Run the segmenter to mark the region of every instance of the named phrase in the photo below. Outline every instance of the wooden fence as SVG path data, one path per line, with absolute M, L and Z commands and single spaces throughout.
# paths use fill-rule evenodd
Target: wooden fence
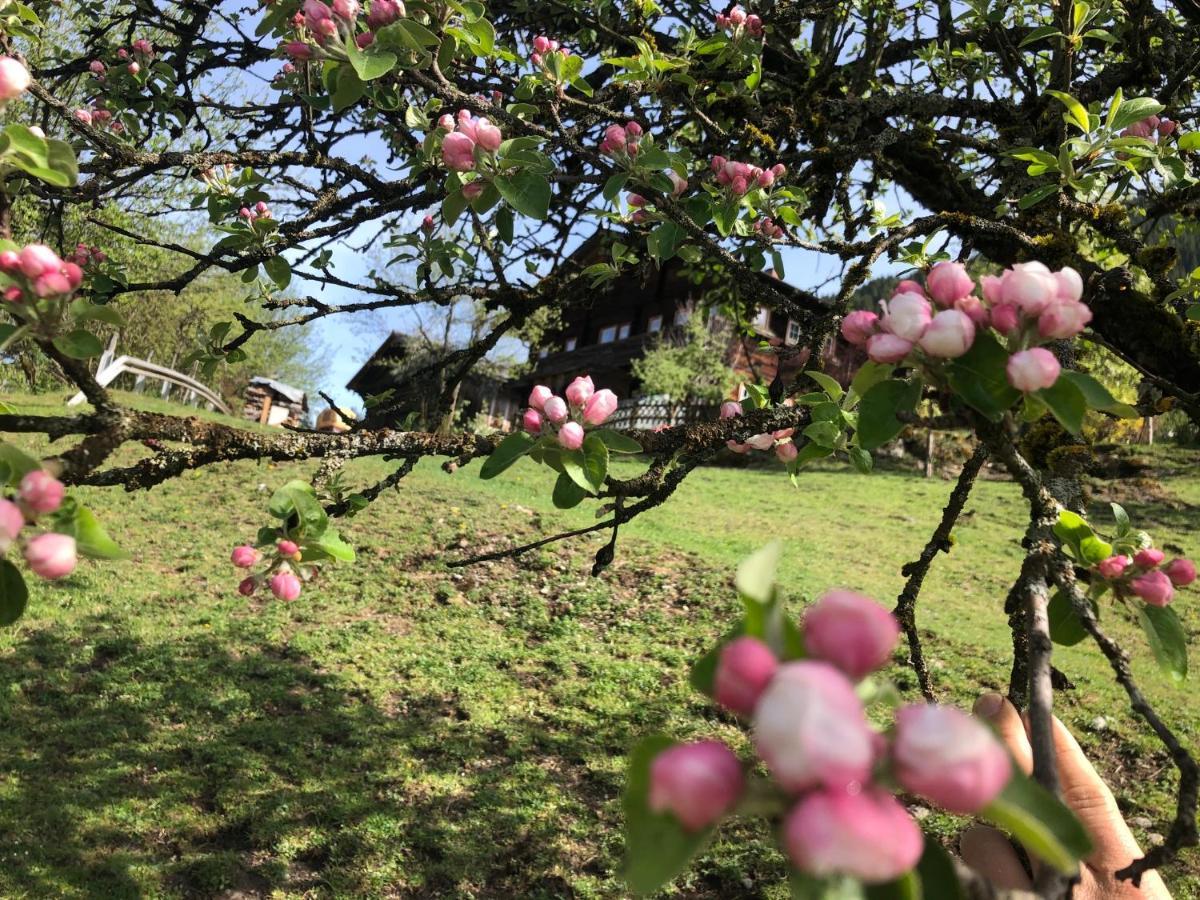
M 605 425 L 617 429 L 652 430 L 660 426 L 673 426 L 717 419 L 719 415 L 719 404 L 697 404 L 675 403 L 660 397 L 634 398 L 621 399 L 616 410 Z

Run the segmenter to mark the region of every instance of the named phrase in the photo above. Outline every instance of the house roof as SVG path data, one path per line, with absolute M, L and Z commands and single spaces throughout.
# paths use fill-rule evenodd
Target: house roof
M 302 390 L 272 379 L 259 376 L 255 376 L 250 379 L 251 384 L 266 386 L 276 393 L 293 402 L 301 403 L 307 405 L 306 393 Z

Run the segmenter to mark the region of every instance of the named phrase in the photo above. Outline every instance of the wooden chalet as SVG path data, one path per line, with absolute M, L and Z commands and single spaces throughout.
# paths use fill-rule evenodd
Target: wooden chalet
M 253 377 L 245 391 L 242 418 L 266 425 L 300 427 L 303 423 L 308 411 L 307 394 L 302 390 L 269 378 L 261 377 Z

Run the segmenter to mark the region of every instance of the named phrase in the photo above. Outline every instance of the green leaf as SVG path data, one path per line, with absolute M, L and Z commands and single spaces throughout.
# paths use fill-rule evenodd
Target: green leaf
M 1038 398 L 1046 405 L 1057 420 L 1072 434 L 1080 434 L 1088 405 L 1081 390 L 1071 379 L 1060 377 L 1052 386 L 1035 392 Z
M 71 303 L 69 309 L 71 314 L 77 322 L 88 321 L 102 321 L 115 326 L 120 327 L 124 325 L 124 320 L 119 311 L 113 307 L 105 305 L 94 304 L 80 298 Z
M 639 743 L 630 755 L 623 804 L 626 844 L 626 862 L 624 876 L 629 889 L 636 894 L 650 894 L 671 881 L 708 842 L 713 832 L 712 828 L 690 833 L 684 830 L 675 818 L 669 814 L 652 812 L 648 805 L 651 764 L 658 754 L 674 745 L 674 741 L 662 736 L 650 736 Z
M 873 458 L 869 452 L 857 446 L 852 446 L 848 448 L 848 456 L 855 469 L 862 474 L 870 474 L 873 469 Z
M 365 85 L 352 66 L 343 65 L 338 68 L 332 94 L 332 104 L 335 112 L 345 110 L 359 101 L 365 93 Z
M 1152 115 L 1156 115 L 1166 107 L 1151 97 L 1141 97 L 1124 100 L 1107 125 L 1114 131 L 1120 131 L 1132 124 Z
M 1074 875 L 1078 869 L 1078 861 L 1091 853 L 1092 845 L 1089 836 L 1072 811 L 1057 798 L 1028 777 L 1014 763 L 1012 777 L 1002 793 L 981 813 L 982 817 L 1006 830 L 1030 852 L 1052 867 L 1067 875 Z
M 660 263 L 664 262 L 674 256 L 678 245 L 685 237 L 682 228 L 673 222 L 662 222 L 652 230 L 646 239 L 647 250 L 651 257 Z
M 12 625 L 21 617 L 27 607 L 28 597 L 28 590 L 21 572 L 10 560 L 0 558 L 0 626 Z
M 1193 131 L 1185 134 L 1180 137 L 1177 144 L 1178 148 L 1182 151 L 1193 151 L 1200 150 L 1200 131 Z
M 1067 109 L 1067 120 L 1077 125 L 1085 134 L 1091 131 L 1089 114 L 1083 104 L 1071 95 L 1067 93 L 1054 90 L 1045 90 L 1046 94 L 1060 101 Z
M 501 473 L 532 449 L 536 441 L 523 430 L 510 435 L 500 442 L 489 457 L 484 462 L 480 470 L 480 479 L 490 479 Z
M 1161 670 L 1177 682 L 1185 680 L 1188 672 L 1187 647 L 1187 638 L 1178 616 L 1170 606 L 1160 607 L 1142 603 L 1137 608 L 1138 621 L 1146 635 L 1153 654 Z
M 919 380 L 908 381 L 889 379 L 880 382 L 867 391 L 860 402 L 858 425 L 856 436 L 858 444 L 863 450 L 873 450 L 893 439 L 903 431 L 906 425 L 897 418 L 897 412 L 913 412 L 920 397 L 922 386 Z
M 1132 531 L 1132 526 L 1130 518 L 1126 510 L 1119 504 L 1112 502 L 1110 505 L 1117 528 L 1117 532 L 1118 536 L 1124 536 L 1128 534 Z
M 291 517 L 295 514 L 299 527 L 300 535 L 311 542 L 315 542 L 326 530 L 328 523 L 328 516 L 316 498 L 314 489 L 309 483 L 299 480 L 294 480 L 285 484 L 274 493 L 268 502 L 268 510 L 273 516 L 282 520 L 289 526 Z
M 893 365 L 877 363 L 869 360 L 860 366 L 851 383 L 844 402 L 845 408 L 852 409 L 859 401 L 873 386 L 890 377 L 895 368 Z
M 842 434 L 841 428 L 828 421 L 818 421 L 812 423 L 803 430 L 803 436 L 813 443 L 826 448 L 835 449 Z
M 450 191 L 443 200 L 441 209 L 443 220 L 447 226 L 452 226 L 468 206 L 468 202 L 461 189 Z
M 630 454 L 636 454 L 642 452 L 642 447 L 637 441 L 611 429 L 597 429 L 589 434 L 603 442 L 611 453 Z
M 782 541 L 775 540 L 757 551 L 739 565 L 735 578 L 735 584 L 740 594 L 760 603 L 767 603 L 774 597 L 776 575 L 783 548 Z
M 561 454 L 562 471 L 569 477 L 581 488 L 591 493 L 597 490 L 592 484 L 588 471 L 585 465 L 585 459 L 582 449 L 577 450 L 564 450 Z
M 628 173 L 617 173 L 608 178 L 602 191 L 602 195 L 606 201 L 611 202 L 617 197 L 628 181 L 629 177 Z
M 551 193 L 550 184 L 543 176 L 528 172 L 519 172 L 511 176 L 496 176 L 493 182 L 507 203 L 522 214 L 538 220 L 544 220 L 547 216 Z
M 63 532 L 71 535 L 76 541 L 78 553 L 83 556 L 96 559 L 119 560 L 131 558 L 131 554 L 121 548 L 108 534 L 91 511 L 87 508 L 81 505 L 76 507 L 73 518 L 61 525 Z
M 1093 565 L 1112 555 L 1113 549 L 1111 545 L 1096 536 L 1093 530 L 1083 518 L 1068 510 L 1060 510 L 1058 521 L 1053 528 L 1054 533 L 1064 545 L 1070 549 L 1077 560 L 1087 565 Z
M 103 345 L 97 337 L 89 332 L 82 329 L 78 329 L 55 337 L 52 342 L 55 347 L 66 356 L 77 359 L 85 359 L 97 356 L 103 353 Z
M 40 167 L 47 167 L 49 163 L 48 148 L 46 139 L 37 135 L 27 126 L 15 123 L 7 126 L 4 131 L 4 135 L 8 140 L 8 151 L 18 153 L 27 159 L 32 165 Z
M 863 894 L 867 900 L 922 900 L 922 882 L 920 878 L 914 871 L 910 871 L 896 879 L 880 884 L 869 884 L 863 886 Z
M 599 492 L 603 485 L 609 467 L 609 453 L 606 443 L 601 439 L 593 434 L 588 434 L 585 438 L 581 448 L 583 459 L 583 470 L 588 483 L 595 492 Z
M 926 836 L 922 856 L 918 863 L 916 871 L 920 879 L 923 900 L 967 900 L 967 895 L 958 877 L 953 860 L 937 840 Z
M 1060 379 L 1065 378 L 1079 390 L 1089 408 L 1110 413 L 1122 418 L 1138 418 L 1138 411 L 1131 406 L 1115 399 L 1105 386 L 1093 377 L 1084 373 L 1071 370 L 1063 370 Z
M 359 49 L 352 38 L 347 38 L 346 47 L 350 62 L 359 79 L 364 82 L 377 79 L 387 74 L 395 67 L 398 60 L 395 54 L 386 50 L 369 50 L 365 52 Z
M 989 331 L 978 335 L 967 353 L 951 362 L 947 368 L 947 375 L 952 390 L 968 404 L 993 421 L 998 421 L 1002 416 L 1020 397 L 1020 393 L 1008 383 L 1006 371 L 1008 352 Z
M 832 377 L 824 373 L 813 370 L 808 370 L 803 373 L 819 385 L 835 402 L 843 396 L 843 390 L 839 382 Z
M 356 557 L 353 547 L 342 539 L 335 528 L 328 528 L 315 541 L 311 541 L 308 546 L 315 547 L 335 560 L 347 562 L 353 562 Z
M 263 262 L 263 267 L 276 286 L 281 290 L 286 290 L 291 281 L 292 273 L 290 265 L 284 257 L 276 255 L 267 259 Z
M 1060 186 L 1056 183 L 1041 186 L 1022 196 L 1018 201 L 1018 208 L 1022 210 L 1028 209 L 1036 205 L 1052 195 L 1057 194 L 1060 190 Z
M 1073 606 L 1069 597 L 1063 591 L 1056 591 L 1050 600 L 1047 608 L 1049 623 L 1050 636 L 1054 643 L 1064 646 L 1074 646 L 1086 638 L 1087 633 Z
M 1052 25 L 1046 25 L 1034 29 L 1019 43 L 1019 48 L 1023 48 L 1051 36 L 1062 36 L 1062 32 L 1056 27 Z
M 4 475 L 2 481 L 15 486 L 28 473 L 42 468 L 39 460 L 26 454 L 11 444 L 0 442 L 0 474 Z
M 561 509 L 568 509 L 576 506 L 589 495 L 588 491 L 581 487 L 567 474 L 563 473 L 558 476 L 553 489 L 552 500 L 554 507 Z

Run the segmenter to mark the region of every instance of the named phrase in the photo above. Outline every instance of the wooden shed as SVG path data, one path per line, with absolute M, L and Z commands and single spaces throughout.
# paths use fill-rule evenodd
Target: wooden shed
M 245 393 L 245 401 L 242 413 L 244 419 L 251 420 L 267 425 L 301 427 L 308 410 L 307 394 L 302 390 L 265 377 L 252 377 Z

